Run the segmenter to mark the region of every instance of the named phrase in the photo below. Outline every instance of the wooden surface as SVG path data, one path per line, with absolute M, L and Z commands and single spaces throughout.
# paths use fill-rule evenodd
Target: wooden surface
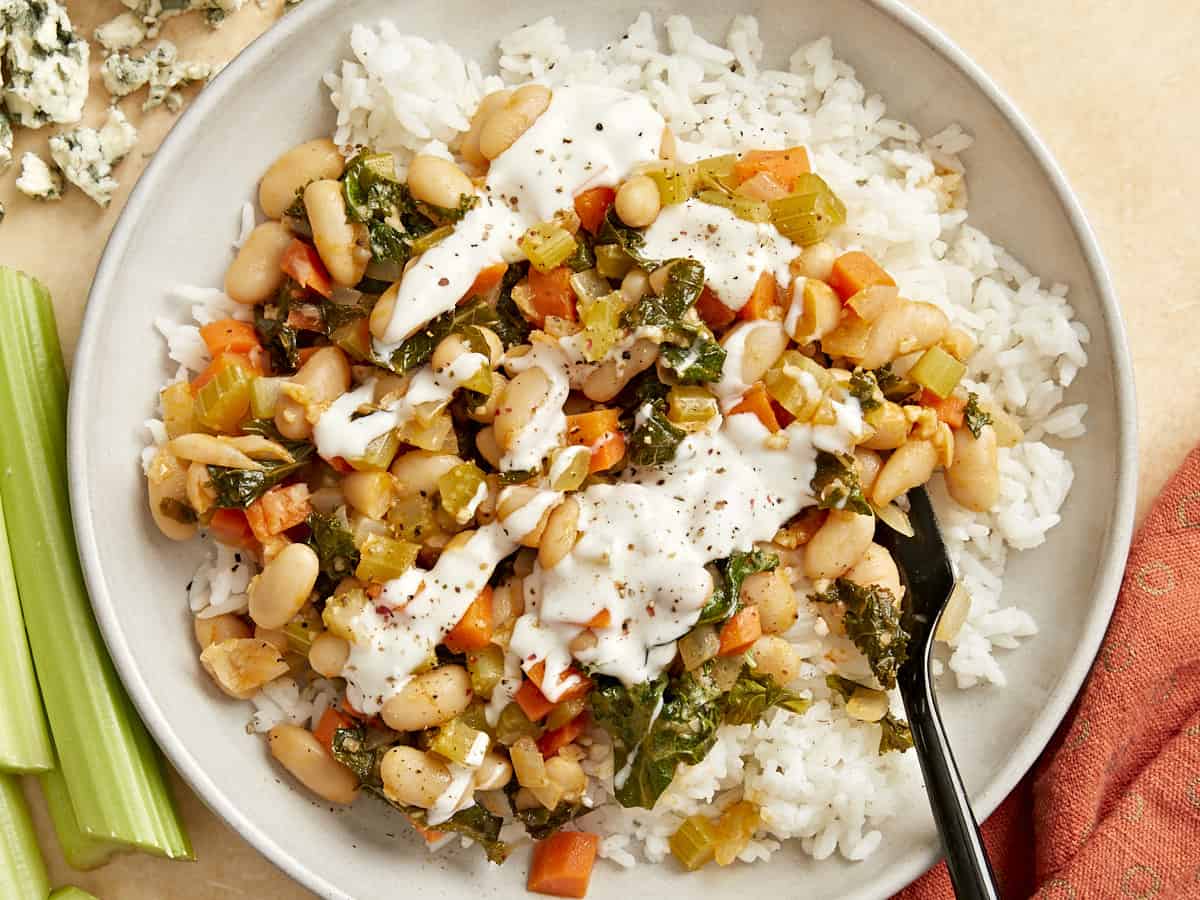
M 1200 21 L 1190 0 L 1008 0 L 1004 3 L 964 3 L 959 0 L 909 0 L 974 58 L 1032 121 L 1065 170 L 1097 231 L 1115 277 L 1125 317 L 1138 383 L 1140 485 L 1138 519 L 1191 446 L 1200 438 L 1200 288 L 1200 259 L 1195 239 L 1200 187 L 1194 159 L 1200 136 L 1194 85 L 1200 84 Z M 0 198 L 9 213 L 0 230 L 0 264 L 19 266 L 45 280 L 54 295 L 65 350 L 70 354 L 77 337 L 90 281 L 112 225 L 143 164 L 175 118 L 163 108 L 143 116 L 140 93 L 120 104 L 141 131 L 140 149 L 117 170 L 123 185 L 109 209 L 101 210 L 75 189 L 60 202 L 41 206 L 14 192 L 12 173 L 0 179 Z M 176 790 L 199 858 L 195 864 L 173 864 L 143 856 L 127 856 L 91 873 L 72 873 L 57 855 L 51 831 L 36 798 L 38 822 L 54 883 L 77 883 L 103 900 L 206 900 L 243 897 L 288 900 L 312 896 L 291 882 L 215 817 L 176 778 Z M 169 22 L 162 33 L 178 43 L 183 57 L 225 62 L 278 17 L 281 0 L 272 0 L 264 10 L 252 1 L 214 33 L 194 15 Z M 83 34 L 123 9 L 118 0 L 67 0 L 73 20 Z M 17 148 L 44 151 L 50 128 L 20 135 Z M 108 95 L 95 81 L 86 121 L 98 122 Z

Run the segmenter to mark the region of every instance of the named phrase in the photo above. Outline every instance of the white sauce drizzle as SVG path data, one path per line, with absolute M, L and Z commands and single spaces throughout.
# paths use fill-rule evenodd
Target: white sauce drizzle
M 726 335 L 722 343 L 727 355 L 724 362 L 720 379 L 708 385 L 719 401 L 722 411 L 726 412 L 737 404 L 751 386 L 743 377 L 747 338 L 756 331 L 765 328 L 779 328 L 778 323 L 765 319 L 741 323 L 733 327 Z
M 437 799 L 427 813 L 427 824 L 432 827 L 446 822 L 457 811 L 475 806 L 473 777 L 477 766 L 466 766 L 451 762 L 448 766 L 451 773 L 451 781 Z
M 787 263 L 801 252 L 771 224 L 744 221 L 723 207 L 693 199 L 663 209 L 654 223 L 646 231 L 643 251 L 648 257 L 660 259 L 689 257 L 700 261 L 704 267 L 706 284 L 726 306 L 737 311 L 745 304 L 762 272 L 772 272 L 779 284 L 787 284 L 791 277 Z
M 559 345 L 554 340 L 535 340 L 528 354 L 505 359 L 505 367 L 514 375 L 534 368 L 541 369 L 548 381 L 548 392 L 545 399 L 536 406 L 529 422 L 517 435 L 511 447 L 503 454 L 500 467 L 502 471 L 539 469 L 543 461 L 551 451 L 562 444 L 567 428 L 566 416 L 563 409 L 571 388 L 568 372 L 569 362 Z

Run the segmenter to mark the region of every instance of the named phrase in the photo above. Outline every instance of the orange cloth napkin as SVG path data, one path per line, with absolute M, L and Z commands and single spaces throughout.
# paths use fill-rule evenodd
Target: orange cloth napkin
M 1036 897 L 1042 900 L 1081 900 L 1119 898 L 1166 900 L 1200 897 L 1200 450 L 1195 449 L 1160 497 L 1133 542 L 1120 595 L 1107 635 L 1079 698 L 1036 766 L 982 828 L 1004 899 Z M 940 864 L 898 895 L 896 900 L 945 900 L 954 896 L 944 864 Z

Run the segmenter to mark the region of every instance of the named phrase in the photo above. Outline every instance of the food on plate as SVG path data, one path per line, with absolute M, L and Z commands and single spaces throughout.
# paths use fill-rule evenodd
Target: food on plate
M 997 608 L 1004 547 L 1038 544 L 1069 484 L 1069 463 L 1038 438 L 1080 430 L 1081 410 L 1050 413 L 1084 358 L 1064 300 L 998 266 L 991 243 L 962 224 L 965 195 L 951 134 L 934 148 L 862 104 L 861 88 L 821 41 L 796 54 L 793 75 L 758 73 L 755 24 L 738 19 L 727 51 L 702 41 L 678 16 L 667 23 L 674 55 L 659 54 L 649 17 L 640 18 L 606 65 L 652 56 L 700 68 L 724 58 L 712 98 L 752 85 L 747 127 L 709 128 L 672 106 L 655 74 L 621 84 L 592 55 L 570 56 L 549 19 L 508 38 L 504 79 L 474 75 L 451 50 L 384 28 L 352 33 L 358 59 L 330 78 L 340 130 L 285 151 L 265 171 L 221 292 L 190 290 L 200 327 L 161 325 L 182 371 L 162 389 L 154 444 L 144 456 L 150 514 L 166 539 L 215 538 L 217 549 L 189 587 L 202 668 L 223 693 L 252 701 L 275 760 L 322 800 L 345 805 L 365 790 L 401 810 L 431 845 L 455 832 L 501 863 L 515 841 L 535 839 L 530 890 L 583 897 L 597 855 L 625 865 L 670 854 L 686 869 L 765 857 L 788 837 L 816 856 L 866 857 L 912 768 L 902 753 L 912 742 L 891 690 L 906 655 L 901 579 L 875 528 L 908 529 L 904 492 L 930 483 L 966 586 L 955 599 L 947 663 L 962 684 L 1003 680 L 989 650 L 1035 630 L 1027 613 Z M 406 126 L 369 66 L 400 50 L 424 64 L 456 59 L 470 100 L 433 115 L 421 138 Z M 865 116 L 878 139 L 855 144 L 822 129 L 823 118 Z M 1061 339 L 1041 345 L 1013 308 L 1042 302 L 1042 322 Z M 787 773 L 801 767 L 817 787 L 798 789 Z M 801 104 L 783 114 L 773 90 Z

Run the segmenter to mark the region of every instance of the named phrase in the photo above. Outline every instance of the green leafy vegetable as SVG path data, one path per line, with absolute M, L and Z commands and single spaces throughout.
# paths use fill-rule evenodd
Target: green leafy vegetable
M 532 328 L 522 314 L 512 296 L 512 290 L 527 274 L 529 267 L 528 263 L 516 263 L 509 265 L 501 282 L 499 297 L 495 307 L 496 321 L 489 326 L 497 335 L 506 348 L 526 342 Z
M 853 681 L 836 674 L 830 674 L 826 676 L 826 684 L 829 688 L 842 697 L 843 701 L 848 701 L 856 689 L 861 686 Z
M 617 245 L 640 266 L 648 271 L 658 267 L 659 262 L 643 255 L 644 239 L 642 233 L 622 223 L 616 214 L 615 207 L 610 207 L 595 241 L 596 246 L 607 245 Z
M 594 268 L 596 264 L 596 257 L 586 231 L 581 229 L 575 236 L 576 244 L 574 251 L 564 264 L 575 272 L 581 272 Z
M 520 787 L 514 778 L 505 788 L 514 816 L 524 824 L 531 837 L 537 840 L 545 839 L 579 816 L 591 811 L 580 802 L 570 803 L 561 801 L 552 811 L 540 805 L 529 809 L 520 810 L 516 807 L 515 796 Z
M 326 334 L 330 334 L 339 329 L 369 315 L 370 308 L 360 303 L 337 303 L 323 299 L 320 305 L 321 314 Z
M 334 514 L 326 515 L 313 511 L 307 519 L 310 535 L 307 542 L 317 554 L 320 564 L 321 574 L 335 583 L 354 572 L 360 558 L 351 533 Z
M 630 462 L 637 466 L 656 466 L 673 460 L 679 445 L 688 434 L 670 422 L 667 414 L 669 387 L 659 380 L 654 370 L 650 369 L 636 379 L 626 393 L 633 398 L 628 408 L 632 409 L 632 419 L 628 422 L 629 428 L 628 454 Z
M 849 383 L 849 389 L 851 396 L 858 400 L 862 411 L 865 413 L 882 406 L 881 393 L 874 373 L 857 368 L 852 373 Z
M 880 722 L 881 733 L 878 751 L 881 755 L 890 752 L 903 752 L 913 747 L 913 741 L 911 729 L 906 721 L 896 717 L 889 712 Z
M 497 311 L 480 299 L 475 299 L 435 318 L 401 344 L 389 358 L 376 357 L 373 362 L 398 374 L 403 374 L 424 364 L 431 358 L 438 343 L 449 334 L 462 331 L 471 326 L 488 326 L 495 330 L 500 321 Z
M 626 687 L 617 679 L 599 675 L 595 677 L 595 688 L 589 695 L 593 720 L 608 732 L 613 742 L 614 771 L 621 771 L 632 754 L 636 751 L 651 727 L 656 709 L 662 701 L 667 684 L 667 676 L 662 676 L 650 682 Z
M 660 358 L 663 362 L 676 376 L 681 384 L 696 384 L 720 380 L 727 353 L 724 348 L 709 335 L 697 331 L 689 346 L 684 347 L 664 344 L 661 349 Z
M 684 316 L 696 301 L 704 286 L 704 269 L 701 263 L 692 259 L 681 259 L 672 261 L 662 294 L 658 295 L 648 291 L 639 302 L 623 315 L 623 324 L 631 328 L 643 326 L 655 326 L 670 328 L 679 326 Z
M 750 575 L 775 569 L 780 562 L 776 555 L 756 549 L 750 552 L 736 552 L 724 561 L 717 563 L 713 594 L 702 610 L 697 624 L 708 624 L 724 621 L 736 611 L 740 601 L 740 590 L 745 579 Z
M 404 811 L 415 824 L 432 828 L 438 831 L 456 833 L 473 841 L 481 847 L 490 861 L 497 865 L 503 864 L 511 852 L 511 847 L 499 839 L 500 831 L 503 825 L 503 819 L 493 814 L 478 803 L 473 806 L 458 811 L 447 820 L 432 826 L 427 825 L 428 811 L 417 807 L 402 807 L 391 804 Z
M 475 196 L 465 198 L 457 209 L 451 210 L 421 204 L 413 198 L 407 186 L 396 178 L 393 157 L 388 153 L 375 153 L 365 149 L 349 161 L 343 177 L 343 192 L 349 218 L 366 226 L 374 259 L 404 265 L 414 254 L 414 243 L 443 223 L 460 219 L 476 200 Z
M 254 326 L 262 345 L 269 353 L 274 370 L 278 373 L 295 371 L 299 365 L 298 331 L 287 323 L 288 316 L 293 299 L 294 283 L 289 281 L 279 292 L 274 303 L 274 312 L 272 316 L 266 316 L 267 307 L 256 307 L 254 313 Z
M 864 495 L 856 468 L 852 456 L 819 451 L 817 455 L 816 472 L 812 480 L 811 487 L 817 499 L 819 508 L 851 511 L 863 515 L 873 515 L 873 510 Z
M 902 400 L 913 394 L 916 388 L 913 384 L 900 376 L 895 374 L 890 363 L 870 372 L 874 378 L 880 390 L 886 399 L 894 401 Z
M 994 422 L 991 415 L 980 407 L 978 395 L 970 391 L 967 403 L 964 409 L 964 423 L 977 440 L 981 435 L 984 428 Z
M 243 433 L 260 435 L 283 445 L 293 457 L 293 462 L 270 460 L 261 461 L 262 469 L 254 470 L 209 466 L 210 481 L 215 493 L 214 504 L 221 508 L 246 508 L 270 489 L 307 466 L 314 452 L 313 445 L 300 441 L 289 441 L 282 438 L 271 420 L 249 420 L 241 425 Z
M 724 721 L 729 724 L 739 725 L 756 723 L 771 707 L 778 706 L 795 713 L 802 713 L 810 707 L 810 701 L 793 694 L 780 686 L 772 677 L 764 673 L 757 673 L 749 666 L 745 666 L 735 683 L 726 696 Z
M 387 744 L 372 746 L 368 743 L 366 727 L 361 726 L 349 728 L 340 728 L 335 731 L 331 742 L 332 754 L 336 760 L 354 772 L 363 786 L 371 789 L 382 790 L 382 782 L 380 774 L 380 765 L 383 757 L 390 748 Z
M 840 577 L 824 592 L 812 595 L 812 599 L 817 602 L 843 604 L 845 609 L 843 620 L 847 635 L 867 659 L 876 678 L 886 690 L 895 686 L 897 673 L 907 658 L 909 635 L 902 626 L 893 594 L 886 588 L 876 585 L 863 586 Z

